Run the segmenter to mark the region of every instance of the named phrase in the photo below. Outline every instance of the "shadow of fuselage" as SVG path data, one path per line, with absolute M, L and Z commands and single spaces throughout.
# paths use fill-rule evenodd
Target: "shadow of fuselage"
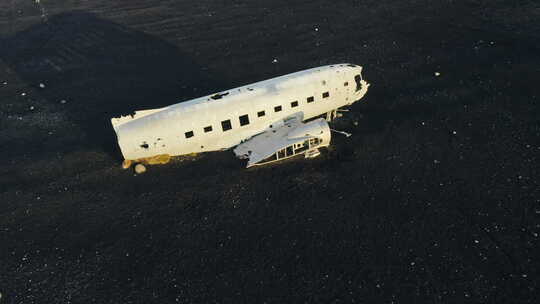
M 68 118 L 86 133 L 82 145 L 94 147 L 105 151 L 115 158 L 120 158 L 115 135 L 109 118 L 132 113 L 136 110 L 156 108 L 186 100 L 226 88 L 227 84 L 213 73 L 195 63 L 171 43 L 137 30 L 133 30 L 83 11 L 74 11 L 50 17 L 48 22 L 35 25 L 1 41 L 0 46 L 0 57 L 27 85 L 36 86 L 42 82 L 47 84 L 46 89 L 40 90 L 40 97 L 50 103 L 57 103 L 61 100 L 68 100 L 70 106 L 63 108 Z

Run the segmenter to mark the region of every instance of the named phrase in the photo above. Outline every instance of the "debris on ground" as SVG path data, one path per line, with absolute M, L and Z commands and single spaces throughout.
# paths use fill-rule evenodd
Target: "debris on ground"
M 130 160 L 124 160 L 122 163 L 122 168 L 125 169 L 129 169 L 131 167 L 132 161 Z
M 137 174 L 142 174 L 146 172 L 146 167 L 142 164 L 137 164 L 134 169 Z

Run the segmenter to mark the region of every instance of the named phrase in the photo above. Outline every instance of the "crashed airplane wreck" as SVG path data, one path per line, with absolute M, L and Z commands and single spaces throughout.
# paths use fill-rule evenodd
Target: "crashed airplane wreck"
M 338 109 L 360 100 L 367 92 L 369 85 L 362 77 L 362 67 L 354 64 L 344 63 L 313 68 L 247 85 L 222 92 L 186 101 L 162 108 L 138 111 L 134 114 L 111 119 L 124 160 L 123 167 L 128 168 L 134 163 L 149 164 L 166 163 L 173 156 L 230 149 L 234 147 L 234 154 L 241 159 L 247 159 L 247 167 L 278 161 L 298 155 L 303 155 L 308 158 L 319 155 L 319 148 L 330 145 L 331 131 L 327 122 L 340 115 Z

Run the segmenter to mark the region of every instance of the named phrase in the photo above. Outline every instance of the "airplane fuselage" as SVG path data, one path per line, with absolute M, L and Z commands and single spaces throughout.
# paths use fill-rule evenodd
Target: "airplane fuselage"
M 178 155 L 227 149 L 237 145 L 243 141 L 274 126 L 292 115 L 301 115 L 303 121 L 351 104 L 364 96 L 368 85 L 361 77 L 362 67 L 351 64 L 338 64 L 314 68 L 278 77 L 183 102 L 159 109 L 140 111 L 133 116 L 127 116 L 111 120 L 117 135 L 119 145 L 126 160 L 135 160 L 163 154 Z

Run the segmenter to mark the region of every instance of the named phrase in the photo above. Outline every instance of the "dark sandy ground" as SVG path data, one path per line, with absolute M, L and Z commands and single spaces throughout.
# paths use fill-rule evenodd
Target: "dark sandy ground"
M 375 0 L 363 1 L 180 1 L 134 0 L 54 1 L 6 0 L 0 3 L 0 303 L 353 303 L 534 303 L 540 287 L 540 197 L 539 193 L 540 113 L 537 100 L 540 63 L 540 6 L 537 1 L 421 1 Z M 141 177 L 120 168 L 120 156 L 108 118 L 130 111 L 161 106 L 302 69 L 341 61 L 364 65 L 364 75 L 372 84 L 366 98 L 335 124 L 354 135 L 350 139 L 334 136 L 334 145 L 317 160 L 293 160 L 277 165 L 246 170 L 231 152 L 210 153 L 152 168 Z

